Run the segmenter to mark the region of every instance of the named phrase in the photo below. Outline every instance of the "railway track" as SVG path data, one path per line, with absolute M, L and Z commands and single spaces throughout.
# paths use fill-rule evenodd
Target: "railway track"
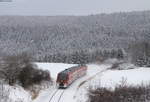
M 56 89 L 52 94 L 50 99 L 49 102 L 60 102 L 65 90 Z
M 84 81 L 81 82 L 78 86 L 77 90 L 84 84 L 88 81 L 91 80 L 99 74 L 100 74 L 106 71 L 108 69 L 105 69 L 103 70 L 99 72 L 98 72 L 90 77 Z

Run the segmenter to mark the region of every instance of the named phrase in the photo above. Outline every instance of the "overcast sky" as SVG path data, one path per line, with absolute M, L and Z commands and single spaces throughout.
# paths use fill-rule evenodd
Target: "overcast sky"
M 12 0 L 12 2 L 0 2 L 0 15 L 53 15 L 51 16 L 58 15 L 86 15 L 103 13 L 107 13 L 125 11 L 137 11 L 146 10 L 150 10 L 150 0 Z

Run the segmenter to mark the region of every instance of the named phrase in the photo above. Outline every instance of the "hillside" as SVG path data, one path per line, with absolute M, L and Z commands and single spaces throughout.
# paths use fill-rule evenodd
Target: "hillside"
M 127 49 L 129 44 L 136 41 L 145 40 L 150 40 L 150 11 L 143 11 L 141 12 L 133 12 L 121 13 L 103 14 L 84 16 L 0 16 L 0 55 L 9 54 L 17 54 L 22 52 L 26 52 L 36 57 L 36 59 L 42 58 L 46 56 L 61 53 L 69 53 L 75 51 L 84 49 L 90 51 L 100 49 L 108 49 L 123 48 Z

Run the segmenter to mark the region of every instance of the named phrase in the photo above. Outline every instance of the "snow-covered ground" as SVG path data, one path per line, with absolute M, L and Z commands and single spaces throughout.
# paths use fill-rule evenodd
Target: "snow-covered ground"
M 150 84 L 150 68 L 136 68 L 138 69 L 122 70 L 113 70 L 115 71 L 109 70 L 103 74 L 103 75 L 100 79 L 100 80 L 102 87 L 112 87 L 112 88 L 119 84 L 124 84 L 122 83 L 129 85 L 141 85 L 142 83 L 145 84 Z M 97 79 L 99 79 L 98 76 L 94 79 L 96 80 Z
M 102 65 L 91 64 L 87 66 L 89 67 L 88 68 L 87 75 L 75 81 L 71 86 L 66 89 L 65 90 L 65 91 L 62 97 L 60 102 L 77 102 L 78 98 L 76 98 L 76 96 L 79 89 L 80 91 L 80 87 L 78 86 L 83 85 L 81 84 L 93 78 L 94 75 L 110 67 L 112 65 L 108 64 Z M 45 63 L 37 63 L 38 66 L 43 69 L 49 70 L 51 73 L 51 75 L 54 79 L 55 82 L 58 73 L 63 70 L 72 66 L 76 66 L 72 64 L 61 64 Z M 54 92 L 57 88 L 58 87 L 53 87 L 53 89 L 48 89 L 41 92 L 38 98 L 33 101 L 34 102 L 48 102 L 50 99 L 53 92 L 54 94 Z
M 39 68 L 44 70 L 48 70 L 50 72 L 51 76 L 55 81 L 57 77 L 57 74 L 63 70 L 64 70 L 70 67 L 75 66 L 75 64 L 70 64 L 56 63 L 36 63 L 38 67 Z
M 88 98 L 87 95 L 89 86 L 92 87 L 109 87 L 114 88 L 115 86 L 120 84 L 125 81 L 127 82 L 127 84 L 137 85 L 142 83 L 147 84 L 149 84 L 150 80 L 150 68 L 139 68 L 127 70 L 112 70 L 106 69 L 111 67 L 111 63 L 103 64 L 89 64 L 88 67 L 87 75 L 75 81 L 71 86 L 66 89 L 64 89 L 64 93 L 62 97 L 61 98 L 60 102 L 86 102 Z M 52 96 L 52 94 L 58 89 L 56 88 L 54 83 L 54 86 L 44 90 L 40 91 L 40 92 L 39 96 L 35 99 L 31 101 L 31 97 L 29 93 L 25 91 L 21 88 L 17 87 L 18 88 L 13 87 L 11 88 L 10 95 L 11 99 L 17 100 L 21 99 L 25 100 L 22 102 L 49 102 L 49 101 Z M 65 69 L 70 67 L 75 66 L 75 64 L 71 64 L 55 63 L 35 63 L 39 66 L 38 67 L 44 70 L 49 70 L 54 81 L 56 81 L 57 75 L 59 72 Z M 54 97 L 54 99 L 57 99 L 57 97 Z M 61 91 L 63 90 L 61 89 L 60 89 Z M 123 65 L 126 66 L 128 65 Z M 57 93 L 60 94 L 62 93 Z
M 24 90 L 21 86 L 10 86 L 6 84 L 1 84 L 0 87 L 0 102 L 32 102 L 30 93 L 29 92 Z
M 89 98 L 87 96 L 88 92 L 89 91 L 87 91 L 90 86 L 90 88 L 105 87 L 111 89 L 115 88 L 115 86 L 122 85 L 122 84 L 129 85 L 138 85 L 145 84 L 143 85 L 150 84 L 150 68 L 135 68 L 137 69 L 123 70 L 108 70 L 98 75 L 91 80 L 89 81 L 84 85 L 80 88 L 82 90 L 79 90 L 77 95 L 78 99 L 78 102 L 87 102 L 85 101 Z
M 74 82 L 69 88 L 65 89 L 65 91 L 60 101 L 61 102 L 86 102 L 88 98 L 87 95 L 89 86 L 92 87 L 110 87 L 112 88 L 120 84 L 125 81 L 128 83 L 126 84 L 133 84 L 135 85 L 143 83 L 149 83 L 150 81 L 150 69 L 148 68 L 141 68 L 126 70 L 105 70 L 111 66 L 111 63 L 107 64 L 106 63 L 104 64 L 99 64 L 101 65 L 96 64 L 92 64 L 88 65 L 88 71 L 86 76 Z M 37 63 L 37 64 L 40 68 L 49 70 L 51 73 L 51 75 L 54 79 L 55 82 L 58 73 L 63 70 L 69 67 L 74 66 L 73 64 L 57 64 L 51 63 Z M 54 92 L 56 89 L 56 87 L 54 87 L 49 89 L 41 91 L 41 92 L 38 98 L 33 101 L 34 102 L 47 102 L 50 100 L 51 96 Z
M 18 86 L 12 86 L 10 87 L 9 85 L 10 89 L 9 87 L 10 91 L 10 99 L 14 101 L 11 102 L 31 102 L 31 96 L 29 92 L 25 91 L 22 87 Z

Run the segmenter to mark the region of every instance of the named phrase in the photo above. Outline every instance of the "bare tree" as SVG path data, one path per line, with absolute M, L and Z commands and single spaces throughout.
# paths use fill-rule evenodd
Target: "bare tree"
M 17 82 L 18 77 L 23 68 L 31 64 L 30 62 L 30 58 L 26 55 L 28 54 L 23 53 L 25 54 L 11 56 L 7 56 L 3 58 L 0 64 L 0 71 L 2 74 L 1 78 L 2 77 L 4 77 L 5 80 L 11 85 L 12 85 Z

